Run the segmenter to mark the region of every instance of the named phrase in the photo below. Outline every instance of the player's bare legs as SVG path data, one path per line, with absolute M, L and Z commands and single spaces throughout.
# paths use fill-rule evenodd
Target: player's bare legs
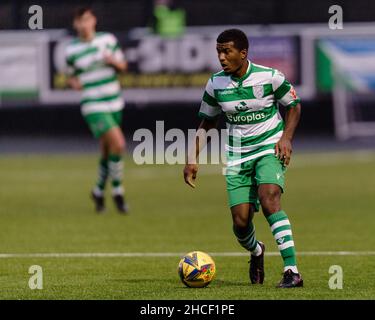
M 123 153 L 125 149 L 125 138 L 122 132 L 121 128 L 116 126 L 117 127 L 113 127 L 104 134 L 101 138 L 101 140 L 106 149 L 105 151 L 109 152 L 109 155 L 113 154 L 117 155 L 122 156 Z
M 233 223 L 234 228 L 240 232 L 246 231 L 248 228 L 249 222 L 251 222 L 254 216 L 254 212 L 255 210 L 253 205 L 249 203 L 242 203 L 231 207 L 231 211 Z
M 298 287 L 303 285 L 303 281 L 298 271 L 296 263 L 296 256 L 290 222 L 285 212 L 281 210 L 281 188 L 275 184 L 260 184 L 258 190 L 258 195 L 262 208 L 264 214 L 271 228 L 271 230 L 277 243 L 279 250 L 284 262 L 284 274 L 283 278 L 278 286 L 284 288 Z
M 252 284 L 262 284 L 264 280 L 264 255 L 265 247 L 263 243 L 257 241 L 255 235 L 255 228 L 252 222 L 254 215 L 255 209 L 253 204 L 249 203 L 243 203 L 231 207 L 232 218 L 233 222 L 233 231 L 236 236 L 239 243 L 246 249 L 251 252 L 249 275 Z
M 258 195 L 262 208 L 264 214 L 266 218 L 270 216 L 272 214 L 277 212 L 281 210 L 281 190 L 279 186 L 274 184 L 260 184 L 258 190 Z
M 107 144 L 103 138 L 102 136 L 99 140 L 100 150 L 102 160 L 103 159 L 104 159 L 108 160 L 109 154 L 109 148 Z

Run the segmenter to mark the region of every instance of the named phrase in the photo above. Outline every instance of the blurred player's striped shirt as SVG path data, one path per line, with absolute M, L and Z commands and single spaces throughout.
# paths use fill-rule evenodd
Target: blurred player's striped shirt
M 113 112 L 121 110 L 124 106 L 124 102 L 121 95 L 120 85 L 117 79 L 116 72 L 114 68 L 105 64 L 104 59 L 105 55 L 111 55 L 118 60 L 123 60 L 123 54 L 114 35 L 102 32 L 97 32 L 92 40 L 88 42 L 84 42 L 79 39 L 75 39 L 66 47 L 66 61 L 69 75 L 78 77 L 83 87 L 83 93 L 81 103 L 81 110 L 84 115 L 99 112 Z
M 249 61 L 249 65 L 246 73 L 242 78 L 238 79 L 222 71 L 215 74 L 208 80 L 199 112 L 199 117 L 211 119 L 224 112 L 226 117 L 228 136 L 226 147 L 228 167 L 268 154 L 273 154 L 276 142 L 281 138 L 284 127 L 284 122 L 278 110 L 278 102 L 289 108 L 296 106 L 300 100 L 297 96 L 293 87 L 279 70 L 255 64 Z

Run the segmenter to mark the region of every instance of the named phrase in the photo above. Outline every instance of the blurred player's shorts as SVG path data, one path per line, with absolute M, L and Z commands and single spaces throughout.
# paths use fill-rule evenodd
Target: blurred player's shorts
M 84 116 L 84 118 L 90 129 L 92 133 L 95 138 L 99 138 L 113 127 L 121 126 L 122 118 L 122 110 L 114 112 L 104 112 L 88 114 Z

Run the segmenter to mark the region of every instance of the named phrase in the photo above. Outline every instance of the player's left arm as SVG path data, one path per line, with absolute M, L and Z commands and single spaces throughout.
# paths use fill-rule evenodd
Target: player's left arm
M 128 69 L 128 64 L 116 38 L 112 35 L 110 35 L 110 42 L 107 46 L 109 50 L 108 49 L 108 53 L 104 56 L 104 59 L 105 63 L 113 67 L 116 71 L 117 72 L 124 72 Z
M 183 172 L 184 176 L 185 183 L 195 189 L 195 180 L 197 176 L 198 170 L 198 162 L 199 154 L 208 141 L 209 136 L 207 134 L 208 131 L 212 129 L 217 128 L 220 115 L 222 111 L 216 99 L 214 92 L 213 81 L 211 77 L 207 82 L 204 94 L 203 95 L 198 115 L 202 120 L 196 134 L 195 138 L 195 142 L 192 149 L 188 153 L 186 164 Z
M 65 57 L 65 61 L 66 65 L 64 70 L 66 75 L 66 82 L 68 86 L 75 90 L 82 90 L 83 87 L 79 79 L 76 75 L 76 69 L 73 61 L 71 57 L 72 56 L 68 54 L 68 48 L 66 48 Z
M 275 149 L 275 155 L 287 166 L 290 162 L 292 151 L 292 142 L 297 126 L 299 122 L 301 113 L 301 109 L 300 100 L 295 91 L 292 85 L 286 80 L 284 75 L 276 69 L 273 75 L 272 83 L 275 97 L 277 101 L 286 107 L 285 121 L 285 125 L 282 137 L 280 139 L 276 144 Z
M 105 56 L 104 61 L 105 59 L 105 63 L 111 66 L 118 72 L 124 72 L 127 70 L 128 66 L 128 65 L 127 61 L 123 60 L 117 60 L 111 55 L 107 55 L 109 56 Z

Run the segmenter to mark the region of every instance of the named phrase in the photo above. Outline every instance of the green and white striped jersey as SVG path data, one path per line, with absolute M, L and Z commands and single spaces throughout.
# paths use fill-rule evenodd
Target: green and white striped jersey
M 121 110 L 124 106 L 124 102 L 121 93 L 120 85 L 117 79 L 116 70 L 104 62 L 105 55 L 111 55 L 118 60 L 124 60 L 123 54 L 114 35 L 102 32 L 98 32 L 92 40 L 88 42 L 81 41 L 80 39 L 74 39 L 66 48 L 66 61 L 68 68 L 68 74 L 78 77 L 83 87 L 83 91 L 81 103 L 81 110 L 83 115 L 100 112 L 113 112 Z
M 289 108 L 296 106 L 300 101 L 293 87 L 281 72 L 275 69 L 255 64 L 249 61 L 249 65 L 246 74 L 241 78 L 235 78 L 223 71 L 215 74 L 208 80 L 199 112 L 200 118 L 213 118 L 224 112 L 226 117 L 228 140 L 226 145 L 227 165 L 231 166 L 269 154 L 273 154 L 275 145 L 281 137 L 284 129 L 284 122 L 278 110 L 278 102 Z

